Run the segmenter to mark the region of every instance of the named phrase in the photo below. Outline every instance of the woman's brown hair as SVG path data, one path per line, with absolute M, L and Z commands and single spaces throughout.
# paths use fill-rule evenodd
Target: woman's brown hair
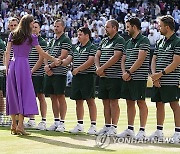
M 25 15 L 21 18 L 20 23 L 19 23 L 17 28 L 13 31 L 12 36 L 12 41 L 14 45 L 19 45 L 23 43 L 27 38 L 29 39 L 29 43 L 32 43 L 32 39 L 31 34 L 32 34 L 32 30 L 30 26 L 30 23 L 34 20 L 33 16 L 28 14 L 29 15 Z

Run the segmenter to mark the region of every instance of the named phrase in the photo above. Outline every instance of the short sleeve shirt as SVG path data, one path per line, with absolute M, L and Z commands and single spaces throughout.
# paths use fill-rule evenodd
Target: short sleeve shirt
M 157 44 L 156 49 L 154 53 L 155 56 L 156 54 L 156 72 L 159 72 L 163 70 L 174 61 L 173 60 L 174 55 L 176 55 L 180 56 L 180 38 L 175 35 L 177 34 L 173 34 L 168 40 L 165 38 L 161 39 Z M 178 66 L 175 70 L 170 73 L 167 74 L 162 76 L 160 79 L 161 86 L 162 85 L 173 85 L 177 86 L 179 85 L 180 77 L 180 66 Z
M 4 53 L 6 49 L 4 41 L 1 39 L 0 40 L 0 66 L 3 66 L 3 59 Z M 0 72 L 0 76 L 3 76 L 3 72 L 1 70 Z
M 80 46 L 73 47 L 72 53 L 71 54 L 73 57 L 73 69 L 77 68 L 78 67 L 84 63 L 88 60 L 89 56 L 93 56 L 94 57 L 96 53 L 96 49 L 97 50 L 95 46 L 96 45 L 93 45 L 89 40 L 85 46 L 78 45 Z M 78 74 L 82 74 L 93 73 L 95 72 L 95 66 L 94 64 L 87 69 L 83 71 L 78 73 Z
M 125 40 L 117 33 L 112 39 L 109 39 L 109 37 L 104 38 L 101 42 L 98 49 L 99 50 L 101 51 L 100 62 L 100 66 L 101 66 L 107 62 L 114 54 L 114 51 L 122 52 L 122 54 L 125 50 L 124 48 L 125 44 Z M 122 77 L 121 62 L 121 57 L 117 62 L 110 67 L 104 70 L 105 74 L 107 78 L 120 78 Z
M 70 39 L 64 34 L 63 33 L 60 37 L 60 38 L 57 39 L 55 38 L 50 41 L 48 48 L 48 52 L 50 55 L 56 57 L 54 58 L 58 58 L 61 54 L 61 50 L 64 49 L 68 51 L 69 54 L 72 48 L 72 45 Z M 67 73 L 68 68 L 65 66 L 59 66 L 52 68 L 53 74 L 58 75 L 66 75 Z M 52 62 L 48 61 L 49 64 Z
M 150 49 L 150 44 L 148 38 L 139 33 L 135 39 L 132 38 L 127 41 L 126 44 L 125 48 L 126 50 L 125 54 L 126 56 L 125 67 L 128 71 L 138 58 L 139 51 L 141 50 L 145 52 L 147 52 L 146 58 L 145 59 L 141 66 L 136 71 L 131 74 L 132 79 L 135 80 L 147 80 L 148 78 L 149 65 Z
M 33 47 L 31 52 L 29 56 L 29 60 L 30 68 L 32 69 L 38 60 L 39 58 L 39 54 L 36 49 L 36 48 Z M 46 52 L 47 48 L 47 42 L 40 36 L 38 36 L 38 40 L 39 44 L 44 51 Z M 31 75 L 34 76 L 43 76 L 44 72 L 44 67 L 43 69 L 44 65 L 42 63 L 42 66 Z

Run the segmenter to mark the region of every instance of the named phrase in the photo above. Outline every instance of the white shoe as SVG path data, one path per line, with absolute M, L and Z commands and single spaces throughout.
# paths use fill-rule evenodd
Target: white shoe
M 135 138 L 137 140 L 146 140 L 146 136 L 145 131 L 140 130 L 137 134 Z
M 36 128 L 36 129 L 41 130 L 46 130 L 46 122 L 45 121 L 41 121 Z
M 0 114 L 0 124 L 3 124 L 4 122 L 4 115 L 2 114 Z
M 176 144 L 180 144 L 180 132 L 175 132 L 173 136 L 171 138 L 171 143 Z
M 87 133 L 87 134 L 92 135 L 96 135 L 97 132 L 96 127 L 95 125 L 91 125 Z
M 106 134 L 108 136 L 115 136 L 117 133 L 117 129 L 113 126 L 111 126 L 109 130 Z
M 111 127 L 108 127 L 104 126 L 100 131 L 95 134 L 98 135 L 104 135 L 109 131 Z
M 26 123 L 24 123 L 24 127 L 27 128 L 35 128 L 36 126 L 35 120 L 28 120 L 28 122 Z
M 83 124 L 79 124 L 79 123 L 74 127 L 75 128 L 69 131 L 71 133 L 77 134 L 75 133 L 80 133 L 84 132 Z
M 149 135 L 149 139 L 150 141 L 155 140 L 163 140 L 164 137 L 163 132 L 162 130 L 156 130 L 150 137 Z
M 45 130 L 50 131 L 55 131 L 59 125 L 61 123 L 59 122 L 54 122 L 54 124 L 53 124 L 48 128 Z
M 65 124 L 61 122 L 60 123 L 57 128 L 56 131 L 59 132 L 64 132 L 65 130 Z
M 135 138 L 135 134 L 133 130 L 127 129 L 125 130 L 121 133 L 116 135 L 116 137 L 121 138 Z

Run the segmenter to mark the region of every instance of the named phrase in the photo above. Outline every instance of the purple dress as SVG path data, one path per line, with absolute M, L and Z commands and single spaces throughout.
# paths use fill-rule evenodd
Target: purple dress
M 31 72 L 29 64 L 28 57 L 32 47 L 33 46 L 39 45 L 38 38 L 36 35 L 32 35 L 32 42 L 30 45 L 28 39 L 23 43 L 20 45 L 12 45 L 14 56 L 14 58 L 10 61 L 8 71 L 6 87 L 6 103 L 7 103 L 6 107 L 6 111 L 7 115 L 20 114 L 27 116 L 34 115 L 38 114 L 38 109 L 37 105 L 36 98 L 32 81 Z M 11 42 L 11 33 L 8 41 Z

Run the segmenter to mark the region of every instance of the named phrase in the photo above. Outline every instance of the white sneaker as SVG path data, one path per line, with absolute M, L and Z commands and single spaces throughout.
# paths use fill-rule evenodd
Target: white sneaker
M 60 123 L 57 128 L 56 131 L 59 132 L 64 132 L 65 130 L 65 124 L 61 122 Z
M 91 125 L 87 133 L 87 134 L 92 135 L 96 135 L 97 132 L 96 127 L 95 125 Z
M 83 124 L 79 124 L 79 123 L 74 127 L 75 128 L 69 131 L 71 133 L 77 134 L 75 133 L 80 133 L 84 132 Z
M 180 132 L 175 132 L 173 136 L 171 138 L 171 143 L 176 144 L 180 144 Z
M 3 124 L 4 122 L 4 115 L 2 114 L 0 114 L 0 124 Z
M 149 139 L 150 141 L 155 140 L 163 140 L 164 137 L 163 132 L 162 130 L 156 130 L 150 137 L 149 135 Z
M 35 128 L 36 126 L 35 120 L 28 120 L 28 122 L 26 123 L 24 123 L 24 127 L 27 128 Z
M 36 128 L 36 129 L 41 130 L 46 130 L 46 122 L 45 121 L 41 121 Z
M 125 130 L 121 133 L 116 135 L 116 137 L 121 138 L 135 138 L 135 134 L 133 130 L 127 129 Z
M 95 134 L 98 135 L 104 135 L 109 131 L 111 127 L 108 127 L 104 126 L 100 131 Z
M 61 123 L 59 122 L 54 122 L 54 124 L 53 124 L 48 128 L 45 130 L 50 131 L 55 131 L 59 125 Z
M 109 130 L 106 134 L 108 136 L 115 136 L 117 133 L 117 129 L 115 127 L 111 126 Z
M 137 134 L 135 138 L 137 140 L 146 140 L 146 136 L 145 131 L 140 130 Z

